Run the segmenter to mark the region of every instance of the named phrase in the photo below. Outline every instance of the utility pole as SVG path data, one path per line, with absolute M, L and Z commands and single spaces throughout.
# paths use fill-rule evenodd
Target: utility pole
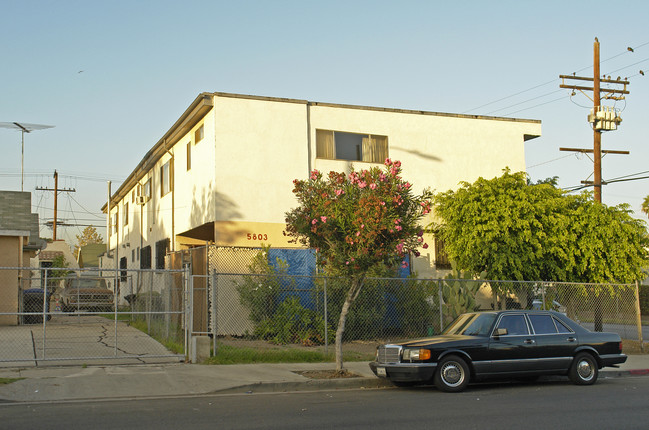
M 55 169 L 54 174 L 55 185 L 54 189 L 45 188 L 37 187 L 36 190 L 45 191 L 54 191 L 54 208 L 53 231 L 53 241 L 57 240 L 57 223 L 58 209 L 57 211 L 58 193 L 61 192 L 76 192 L 76 190 L 70 188 L 58 189 L 58 173 Z
M 621 154 L 629 155 L 629 151 L 606 151 L 601 149 L 601 139 L 602 131 L 616 130 L 622 119 L 616 111 L 608 108 L 603 109 L 601 105 L 602 93 L 605 99 L 623 100 L 625 94 L 629 94 L 627 87 L 628 83 L 627 78 L 623 80 L 619 78 L 613 80 L 610 76 L 606 77 L 600 77 L 600 49 L 599 40 L 595 38 L 594 46 L 593 77 L 583 77 L 572 75 L 560 75 L 562 82 L 560 88 L 573 89 L 573 96 L 576 92 L 593 91 L 593 108 L 587 120 L 592 124 L 594 136 L 593 150 L 573 148 L 560 148 L 560 151 L 570 151 L 586 153 L 593 153 L 594 172 L 593 177 L 593 182 L 581 181 L 594 187 L 594 200 L 600 204 L 602 200 L 602 188 L 601 167 L 602 153 Z M 593 82 L 593 86 L 589 87 L 565 84 L 566 79 Z M 601 88 L 601 82 L 613 85 L 623 85 L 622 89 L 616 88 Z

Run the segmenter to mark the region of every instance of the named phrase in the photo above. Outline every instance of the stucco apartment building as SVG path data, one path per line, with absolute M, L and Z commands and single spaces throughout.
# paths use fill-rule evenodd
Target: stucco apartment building
M 109 214 L 108 238 L 110 251 L 101 258 L 102 267 L 141 268 L 163 268 L 167 252 L 210 243 L 227 248 L 248 248 L 268 244 L 275 248 L 296 247 L 283 236 L 285 212 L 297 204 L 292 193 L 293 180 L 307 178 L 311 169 L 345 171 L 381 166 L 387 157 L 402 162 L 404 178 L 413 183 L 416 193 L 427 187 L 440 191 L 456 188 L 459 182 L 500 175 L 506 166 L 515 171 L 525 170 L 524 142 L 541 135 L 541 121 L 313 102 L 304 100 L 251 96 L 216 92 L 199 94 L 177 121 L 148 152 L 102 209 Z M 435 249 L 431 246 L 413 263 L 414 269 L 424 275 L 435 271 Z

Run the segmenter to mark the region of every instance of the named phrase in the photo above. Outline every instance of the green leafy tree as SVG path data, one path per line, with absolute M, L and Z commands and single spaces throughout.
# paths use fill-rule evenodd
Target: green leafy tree
M 63 255 L 57 255 L 52 261 L 52 265 L 48 268 L 47 272 L 48 280 L 48 286 L 55 287 L 61 282 L 61 280 L 73 272 L 73 271 L 68 269 L 69 264 Z
M 568 226 L 569 236 L 573 241 L 570 250 L 574 264 L 566 280 L 577 282 L 620 283 L 631 283 L 644 278 L 643 268 L 647 265 L 649 241 L 645 222 L 632 217 L 629 205 L 608 206 L 593 201 L 588 194 L 572 197 L 570 221 Z
M 347 316 L 350 308 L 358 296 L 369 273 L 381 267 L 407 266 L 406 256 L 410 252 L 415 252 L 419 246 L 427 247 L 423 240 L 423 231 L 419 224 L 420 219 L 430 211 L 431 192 L 425 190 L 422 195 L 413 195 L 411 184 L 401 177 L 401 163 L 387 158 L 384 169 L 376 167 L 360 171 L 352 170 L 348 175 L 332 171 L 325 177 L 315 169 L 308 180 L 295 180 L 293 191 L 298 201 L 298 207 L 286 213 L 286 234 L 299 243 L 316 249 L 319 264 L 329 274 L 345 277 L 349 284 L 336 329 L 335 351 L 337 371 L 343 371 L 342 352 L 342 341 Z
M 524 173 L 511 173 L 506 169 L 502 176 L 489 180 L 481 178 L 472 184 L 463 183 L 458 191 L 450 191 L 434 196 L 435 208 L 442 221 L 436 228 L 446 241 L 448 257 L 457 263 L 458 268 L 469 271 L 476 275 L 484 270 L 488 279 L 503 280 L 529 280 L 616 283 L 629 283 L 643 278 L 642 268 L 646 266 L 649 242 L 644 222 L 631 217 L 628 205 L 610 207 L 594 202 L 589 192 L 576 196 L 569 195 L 547 183 L 527 185 Z M 601 318 L 596 318 L 596 328 L 601 329 Z M 602 291 L 595 291 L 596 296 Z
M 78 243 L 74 247 L 73 252 L 75 259 L 78 258 L 78 254 L 81 247 L 89 244 L 93 244 L 97 243 L 99 244 L 103 243 L 103 238 L 99 234 L 94 226 L 88 226 L 82 231 L 81 235 L 76 235 Z
M 649 216 L 649 195 L 647 196 L 646 196 L 642 204 L 641 208 L 642 212 Z
M 498 280 L 557 280 L 565 277 L 567 273 L 566 262 L 571 263 L 570 255 L 565 248 L 568 233 L 569 215 L 569 202 L 562 191 L 545 182 L 537 185 L 528 185 L 525 172 L 513 173 L 506 169 L 502 176 L 488 180 L 481 177 L 472 184 L 463 182 L 458 190 L 435 194 L 434 201 L 436 214 L 441 218 L 441 222 L 432 226 L 436 233 L 444 238 L 449 259 L 457 263 L 457 268 L 475 275 L 485 272 L 487 279 Z
M 573 242 L 568 244 L 574 263 L 566 280 L 577 282 L 616 283 L 630 283 L 643 279 L 646 275 L 643 271 L 647 264 L 649 239 L 644 221 L 632 217 L 629 205 L 607 206 L 593 201 L 587 193 L 573 198 L 573 202 L 569 230 Z M 594 296 L 595 331 L 603 331 L 603 307 L 601 297 L 602 293 L 615 294 L 615 290 L 600 286 L 588 292 Z

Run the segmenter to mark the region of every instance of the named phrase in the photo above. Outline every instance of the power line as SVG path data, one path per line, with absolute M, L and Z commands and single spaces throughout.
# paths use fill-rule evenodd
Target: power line
M 535 108 L 541 106 L 559 101 L 565 99 L 565 96 L 563 96 L 552 100 L 529 107 L 505 114 L 502 116 L 509 116 L 517 113 Z
M 516 106 L 527 103 L 534 100 L 545 97 L 549 95 L 554 94 L 558 92 L 564 92 L 562 91 L 564 90 L 560 89 L 533 98 L 531 99 L 526 100 L 507 107 L 498 109 L 487 113 L 484 115 L 490 115 L 497 112 Z
M 559 79 L 554 79 L 551 81 L 549 81 L 535 86 L 519 92 L 502 98 L 485 104 L 469 110 L 462 112 L 462 114 L 466 114 L 467 113 L 481 108 L 489 105 L 494 104 L 499 102 L 516 96 L 530 91 L 543 86 L 553 83 Z
M 121 177 L 114 177 L 104 176 L 102 177 L 96 176 L 76 175 L 64 174 L 59 174 L 59 177 L 64 178 L 71 179 L 84 180 L 94 182 L 105 182 L 110 180 L 112 182 L 121 183 L 125 180 Z M 25 173 L 24 176 L 27 177 L 51 177 L 51 173 L 39 172 L 38 170 L 37 172 Z M 19 177 L 22 175 L 19 173 L 0 173 L 0 177 Z
M 555 82 L 559 79 L 553 79 L 553 80 L 542 83 L 516 93 L 482 105 L 472 109 L 462 112 L 464 114 L 471 112 L 476 110 L 525 93 Z M 631 53 L 639 48 L 649 45 L 648 41 L 637 46 L 631 50 L 628 49 L 620 53 L 599 62 L 602 63 L 608 61 L 623 55 Z M 537 97 L 512 105 L 491 112 L 486 115 L 513 107 L 551 94 L 557 91 L 554 91 Z M 522 111 L 527 110 L 547 104 L 552 102 L 546 102 L 548 103 L 539 104 L 531 107 L 506 114 L 502 116 L 508 116 Z M 625 68 L 615 70 L 606 74 L 611 74 L 624 69 L 641 63 L 649 60 L 648 58 L 636 63 L 623 67 Z M 591 64 L 572 73 L 575 74 L 593 67 Z
M 527 170 L 528 169 L 551 163 L 552 162 L 560 160 L 566 158 L 574 156 L 576 156 L 576 154 L 570 154 L 550 160 L 540 163 L 531 166 L 527 166 Z

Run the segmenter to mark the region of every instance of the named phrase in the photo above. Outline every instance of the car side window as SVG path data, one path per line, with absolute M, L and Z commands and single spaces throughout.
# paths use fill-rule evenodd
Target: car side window
M 503 328 L 507 329 L 508 335 L 525 335 L 529 334 L 529 332 L 525 319 L 524 315 L 520 314 L 516 314 L 514 315 L 506 315 L 502 316 L 497 328 Z
M 569 328 L 560 321 L 556 319 L 554 319 L 557 328 L 559 333 L 571 333 L 574 331 L 573 330 Z
M 557 334 L 557 329 L 553 321 L 553 318 L 549 315 L 533 315 L 528 315 L 529 318 L 535 333 L 538 334 Z

